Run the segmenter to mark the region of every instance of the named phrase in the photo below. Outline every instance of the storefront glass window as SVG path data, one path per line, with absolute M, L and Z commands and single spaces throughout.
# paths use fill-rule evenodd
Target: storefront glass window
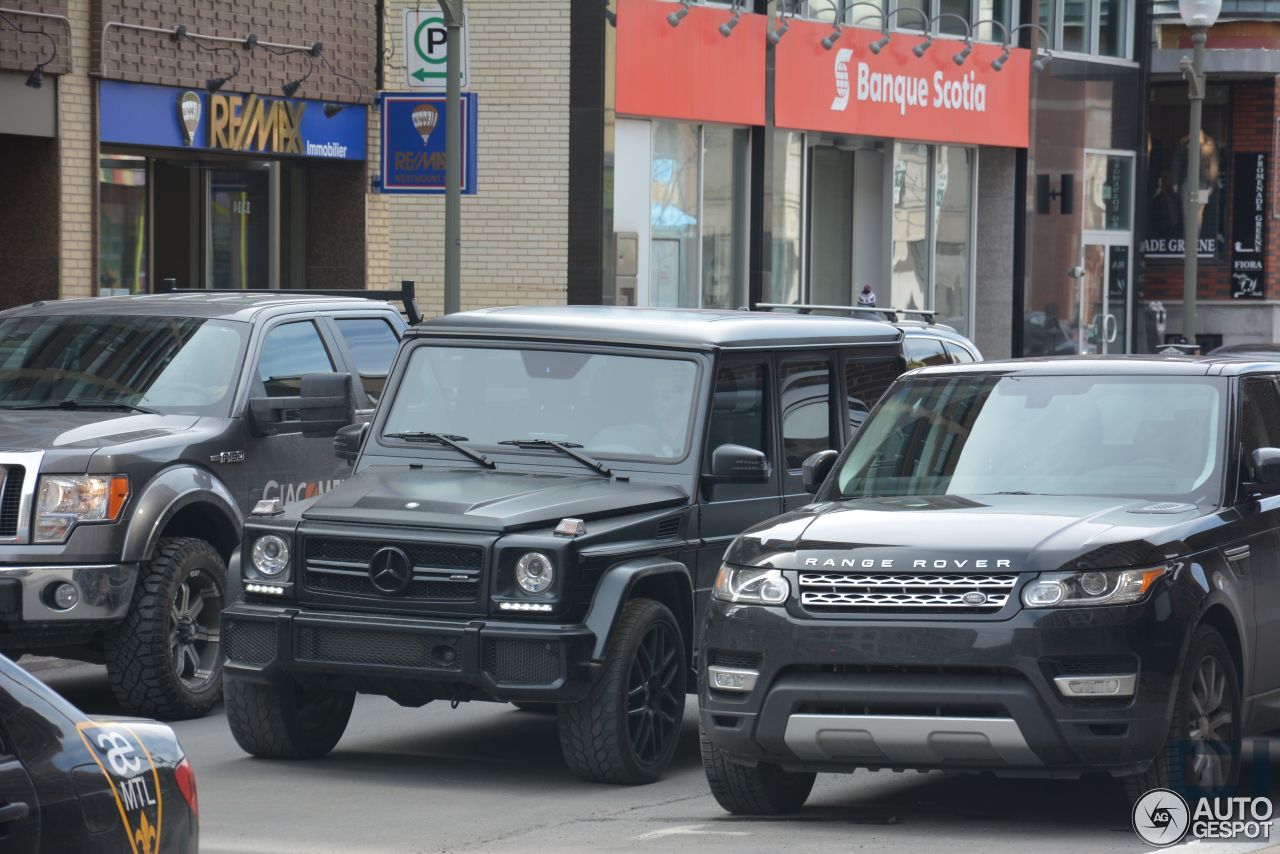
M 805 148 L 804 135 L 798 132 L 776 130 L 774 135 L 772 217 L 772 249 L 770 290 L 765 296 L 768 303 L 795 303 L 801 300 L 801 269 L 804 201 L 803 185 Z
M 952 325 L 963 334 L 969 334 L 968 321 L 969 310 L 971 241 L 972 181 L 974 149 L 960 147 L 937 147 L 936 152 L 935 183 L 934 193 L 936 226 L 934 308 L 942 322 Z
M 207 287 L 215 289 L 267 288 L 271 286 L 271 174 L 268 168 L 217 169 L 208 171 L 209 227 L 208 272 Z
M 747 219 L 749 165 L 748 160 L 749 137 L 745 129 L 706 125 L 703 132 L 702 243 L 701 306 L 707 308 L 736 308 L 745 304 Z
M 1130 206 L 1133 162 L 1131 157 L 1099 154 L 1085 154 L 1085 176 L 1084 229 L 1089 230 L 1113 230 L 1128 231 L 1131 226 Z
M 100 163 L 99 206 L 99 293 L 104 296 L 117 294 L 140 293 L 148 291 L 147 222 L 147 165 L 144 157 L 110 154 L 102 156 Z
M 929 146 L 916 143 L 895 143 L 892 179 L 891 220 L 892 246 L 890 264 L 890 305 L 904 309 L 928 309 L 926 299 L 929 279 L 930 245 L 928 230 L 929 192 Z
M 657 306 L 697 306 L 699 185 L 699 135 L 697 126 L 670 122 L 653 122 L 651 218 L 650 304 Z

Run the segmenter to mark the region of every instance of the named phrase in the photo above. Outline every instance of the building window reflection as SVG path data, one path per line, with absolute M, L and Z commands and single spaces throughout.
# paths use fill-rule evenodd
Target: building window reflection
M 114 154 L 101 157 L 99 175 L 99 260 L 98 283 L 101 296 L 147 292 L 148 180 L 147 161 L 144 157 Z

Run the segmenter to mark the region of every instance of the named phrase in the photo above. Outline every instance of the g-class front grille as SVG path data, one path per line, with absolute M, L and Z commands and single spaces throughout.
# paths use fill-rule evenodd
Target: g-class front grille
M 308 537 L 304 547 L 304 587 L 314 592 L 353 596 L 456 602 L 474 601 L 478 597 L 485 550 L 479 546 L 435 543 L 405 543 L 321 537 Z M 393 546 L 405 552 L 413 566 L 412 579 L 400 594 L 386 595 L 375 587 L 370 576 L 369 567 L 375 554 L 385 546 Z
M 22 492 L 25 475 L 25 467 L 18 465 L 12 466 L 0 466 L 0 537 L 15 537 L 18 531 Z
M 799 578 L 800 603 L 805 609 L 818 613 L 931 613 L 935 612 L 988 613 L 997 611 L 1006 604 L 1017 581 L 1017 574 L 958 575 L 954 574 L 890 574 L 801 572 Z

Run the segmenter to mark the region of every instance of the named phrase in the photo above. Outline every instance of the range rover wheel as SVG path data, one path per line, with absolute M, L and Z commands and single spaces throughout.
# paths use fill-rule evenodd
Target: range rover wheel
M 111 686 L 117 701 L 131 713 L 171 720 L 199 717 L 207 713 L 221 696 L 222 670 L 220 643 L 220 619 L 228 571 L 222 558 L 209 542 L 194 538 L 161 538 L 151 561 L 141 566 L 129 612 L 120 628 L 108 638 L 103 649 Z
M 316 759 L 328 754 L 336 745 L 345 731 L 352 711 L 355 695 L 352 691 L 309 691 L 295 684 L 286 687 L 228 679 L 225 694 L 226 715 L 233 737 L 242 749 L 255 757 L 277 759 Z
M 573 771 L 587 781 L 626 784 L 649 783 L 659 778 L 669 765 L 679 739 L 685 702 L 687 664 L 681 633 L 672 612 L 658 601 L 637 598 L 626 603 L 607 644 L 604 671 L 586 697 L 577 702 L 559 706 L 559 733 L 565 760 Z
M 1153 788 L 1167 788 L 1186 794 L 1212 794 L 1234 785 L 1238 777 L 1241 729 L 1241 704 L 1236 669 L 1231 655 L 1220 634 L 1214 628 L 1203 626 L 1196 630 L 1182 672 L 1173 717 L 1165 746 L 1146 772 L 1123 778 L 1131 803 Z
M 741 815 L 781 815 L 799 810 L 807 800 L 815 781 L 816 773 L 789 773 L 778 766 L 764 763 L 751 767 L 737 764 L 729 760 L 700 729 L 700 743 L 703 767 L 711 790 L 718 803 L 728 812 Z

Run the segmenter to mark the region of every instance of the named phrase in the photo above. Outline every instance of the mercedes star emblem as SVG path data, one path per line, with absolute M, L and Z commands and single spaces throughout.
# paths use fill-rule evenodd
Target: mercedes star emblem
M 379 591 L 388 595 L 396 595 L 404 592 L 412 581 L 413 569 L 411 560 L 403 550 L 395 547 L 384 547 L 376 552 L 369 565 L 369 576 L 372 584 Z

